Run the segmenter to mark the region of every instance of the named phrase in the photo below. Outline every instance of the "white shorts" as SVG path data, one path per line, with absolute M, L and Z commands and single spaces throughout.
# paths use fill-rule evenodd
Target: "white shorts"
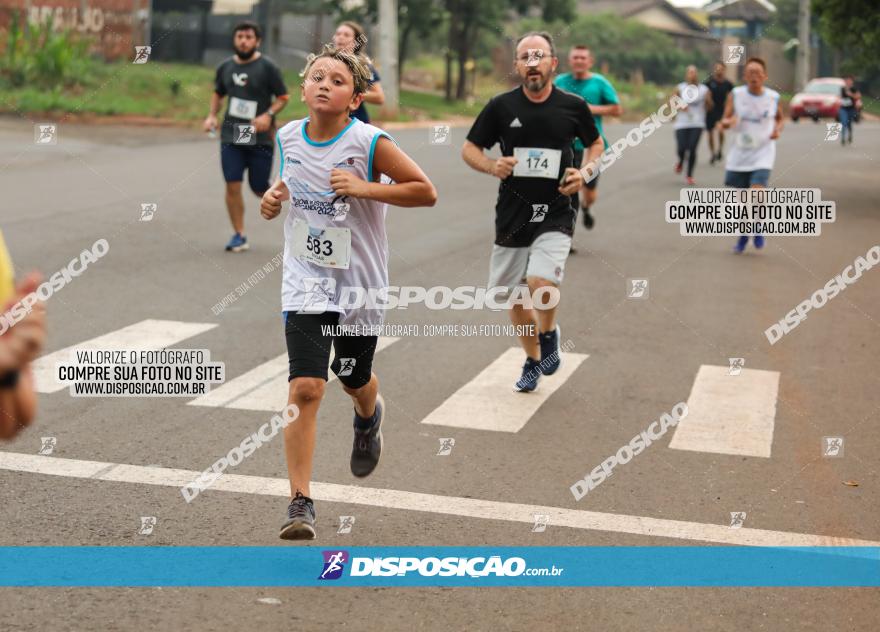
M 505 247 L 494 244 L 491 258 L 488 287 L 504 286 L 510 291 L 515 287 L 524 283 L 526 277 L 538 277 L 559 285 L 563 280 L 565 263 L 570 251 L 572 238 L 564 233 L 555 231 L 540 234 L 529 247 Z

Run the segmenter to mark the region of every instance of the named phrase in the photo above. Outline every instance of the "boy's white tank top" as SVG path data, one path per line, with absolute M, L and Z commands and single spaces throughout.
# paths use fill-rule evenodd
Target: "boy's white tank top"
M 373 157 L 378 138 L 389 135 L 376 127 L 354 119 L 334 138 L 325 142 L 315 142 L 307 136 L 306 118 L 289 122 L 278 131 L 277 139 L 280 155 L 280 176 L 291 194 L 284 226 L 285 237 L 282 288 L 282 310 L 303 313 L 340 312 L 340 324 L 379 327 L 384 319 L 384 310 L 370 307 L 369 301 L 362 307 L 345 307 L 357 302 L 351 292 L 375 292 L 388 286 L 388 246 L 385 228 L 386 203 L 338 195 L 330 187 L 330 174 L 333 169 L 346 169 L 365 181 L 372 181 Z M 348 267 L 325 267 L 307 259 L 298 252 L 315 244 L 319 254 L 331 249 L 324 238 L 328 234 L 339 235 L 339 229 L 350 231 L 350 250 L 347 260 Z M 309 239 L 304 231 L 303 221 L 307 224 Z M 309 240 L 307 247 L 298 242 Z
M 728 153 L 726 161 L 726 169 L 730 171 L 750 172 L 760 169 L 772 169 L 775 163 L 776 141 L 769 139 L 776 124 L 775 120 L 779 101 L 779 93 L 765 86 L 761 95 L 753 95 L 748 90 L 748 85 L 735 87 L 732 93 L 734 112 L 738 122 L 734 130 L 736 134 L 733 145 Z

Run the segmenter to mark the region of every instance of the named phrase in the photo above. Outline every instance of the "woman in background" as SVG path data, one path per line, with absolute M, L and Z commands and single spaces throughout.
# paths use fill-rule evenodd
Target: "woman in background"
M 676 92 L 686 105 L 679 110 L 675 119 L 674 126 L 676 137 L 678 159 L 674 171 L 681 174 L 686 155 L 687 159 L 686 181 L 688 185 L 694 185 L 693 173 L 696 160 L 697 149 L 702 131 L 706 123 L 706 112 L 712 110 L 712 99 L 710 90 L 705 84 L 699 83 L 696 66 L 691 65 L 687 67 L 685 81 L 679 84 Z
M 377 105 L 383 105 L 385 101 L 384 93 L 380 84 L 380 78 L 371 62 L 364 52 L 364 48 L 367 40 L 364 29 L 354 21 L 344 21 L 338 25 L 333 37 L 333 43 L 335 47 L 364 57 L 367 66 L 371 74 L 371 78 L 368 84 L 368 88 L 359 107 L 351 113 L 352 117 L 360 120 L 365 123 L 371 122 L 365 106 L 366 102 Z

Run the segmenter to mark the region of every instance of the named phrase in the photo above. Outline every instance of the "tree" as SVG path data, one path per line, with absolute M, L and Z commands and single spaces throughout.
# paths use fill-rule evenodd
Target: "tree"
M 844 68 L 849 72 L 858 73 L 863 76 L 876 75 L 880 72 L 880 59 L 877 54 L 880 49 L 880 0 L 812 0 L 812 10 L 818 21 L 818 28 L 823 40 L 845 52 Z
M 686 66 L 692 63 L 704 68 L 709 60 L 697 51 L 685 52 L 677 48 L 669 36 L 632 19 L 627 19 L 611 13 L 579 15 L 575 20 L 562 23 L 548 24 L 535 20 L 525 20 L 522 25 L 523 30 L 545 29 L 560 34 L 556 39 L 558 54 L 564 56 L 564 52 L 570 45 L 585 44 L 593 50 L 598 65 L 606 62 L 617 77 L 633 77 L 640 74 L 647 80 L 657 83 L 669 83 L 681 80 Z
M 469 0 L 444 0 L 449 17 L 448 44 L 446 62 L 446 100 L 452 100 L 452 57 L 457 58 L 458 72 L 455 99 L 462 99 L 466 97 L 467 62 L 471 57 L 478 36 L 481 29 L 498 27 L 505 11 L 510 5 L 509 0 L 482 0 L 476 3 Z
M 425 37 L 441 26 L 443 19 L 443 8 L 440 0 L 398 0 L 398 80 L 400 80 L 413 37 Z M 345 17 L 375 23 L 378 19 L 378 0 L 369 0 L 359 12 L 351 12 Z
M 462 99 L 466 97 L 467 64 L 471 57 L 481 31 L 490 30 L 501 31 L 504 17 L 511 12 L 524 14 L 533 8 L 539 9 L 544 20 L 571 20 L 574 16 L 574 0 L 472 0 L 444 0 L 446 10 L 449 14 L 448 48 L 446 62 L 446 100 L 452 100 L 452 57 L 457 58 L 458 74 L 455 95 L 455 99 Z
M 768 38 L 783 42 L 787 42 L 793 38 L 797 38 L 798 10 L 799 0 L 773 0 L 777 10 L 772 22 L 767 25 L 763 32 L 763 36 Z
M 402 76 L 404 64 L 409 52 L 409 45 L 413 36 L 418 37 L 425 37 L 442 24 L 443 20 L 442 8 L 437 0 L 399 0 L 398 10 L 399 16 L 399 28 L 398 61 L 399 76 Z

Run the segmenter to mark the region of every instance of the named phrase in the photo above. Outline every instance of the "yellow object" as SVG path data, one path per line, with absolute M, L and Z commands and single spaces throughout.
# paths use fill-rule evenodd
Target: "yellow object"
M 11 300 L 14 293 L 14 276 L 12 262 L 4 242 L 2 231 L 0 231 L 0 311 L 5 308 L 7 301 Z

